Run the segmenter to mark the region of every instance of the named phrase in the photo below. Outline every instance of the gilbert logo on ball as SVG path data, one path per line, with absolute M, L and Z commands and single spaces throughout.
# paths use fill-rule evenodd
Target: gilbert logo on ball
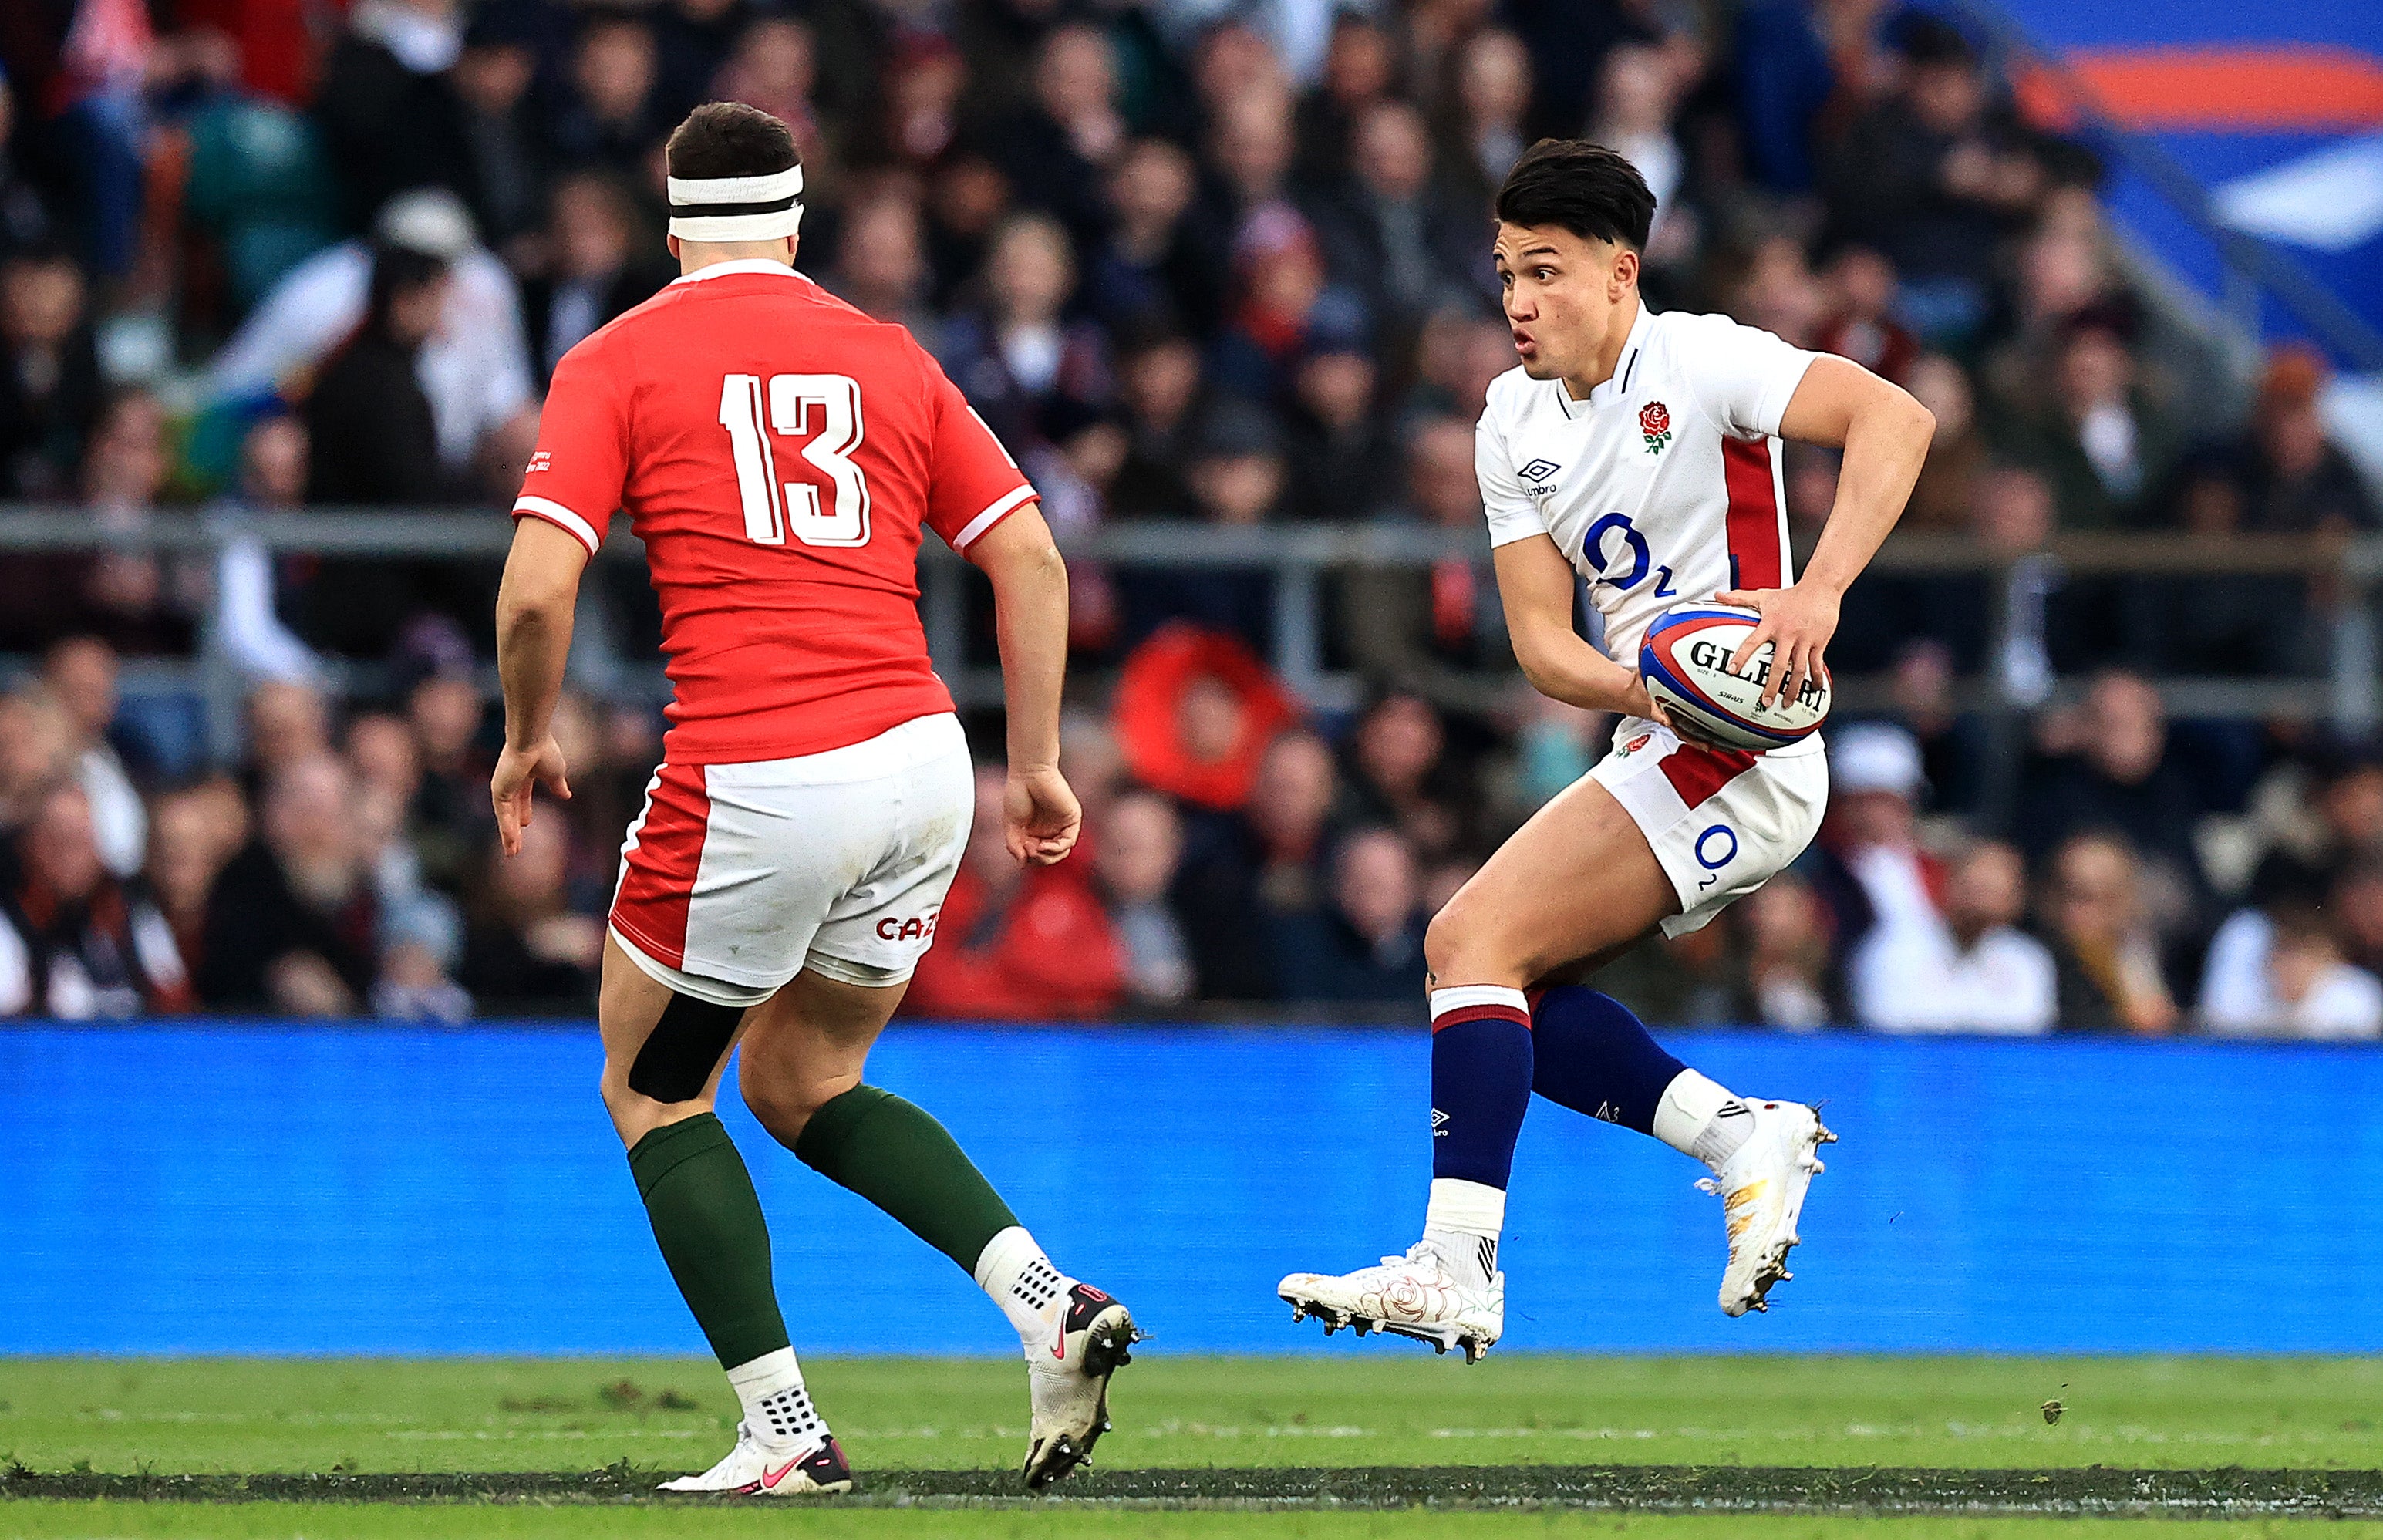
M 1774 663 L 1775 647 L 1766 640 L 1735 673 L 1729 669 L 1731 658 L 1761 619 L 1754 610 L 1711 602 L 1691 602 L 1672 607 L 1649 624 L 1640 649 L 1640 671 L 1650 696 L 1690 734 L 1713 744 L 1747 752 L 1760 752 L 1798 743 L 1818 730 L 1828 716 L 1832 686 L 1824 668 L 1768 707 L 1760 703 Z
M 1639 423 L 1648 453 L 1660 453 L 1672 437 L 1667 406 L 1660 401 L 1650 401 L 1641 408 Z

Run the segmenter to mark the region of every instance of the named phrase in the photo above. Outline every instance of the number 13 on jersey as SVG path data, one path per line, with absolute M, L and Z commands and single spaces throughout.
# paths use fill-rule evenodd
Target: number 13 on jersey
M 848 456 L 862 441 L 863 426 L 858 384 L 847 376 L 823 374 L 731 375 L 723 376 L 718 422 L 729 434 L 747 538 L 761 545 L 783 546 L 789 533 L 801 544 L 816 547 L 866 546 L 870 537 L 870 501 L 865 477 Z M 800 455 L 827 478 L 833 493 L 832 507 L 823 509 L 820 486 L 807 480 L 783 481 L 777 472 L 772 434 L 790 437 L 810 435 Z M 822 414 L 815 425 L 809 415 L 814 408 Z

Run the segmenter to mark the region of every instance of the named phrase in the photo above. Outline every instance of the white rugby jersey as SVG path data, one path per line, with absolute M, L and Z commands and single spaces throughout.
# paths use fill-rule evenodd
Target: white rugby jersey
M 1589 582 L 1592 601 L 1603 615 L 1608 655 L 1632 667 L 1650 620 L 1678 601 L 1709 599 L 1725 588 L 1778 588 L 1792 580 L 1777 431 L 1789 400 L 1815 354 L 1723 316 L 1653 313 L 1643 302 L 1611 378 L 1576 402 L 1561 380 L 1535 381 L 1519 366 L 1492 381 L 1476 431 L 1476 471 L 1494 547 L 1546 534 Z

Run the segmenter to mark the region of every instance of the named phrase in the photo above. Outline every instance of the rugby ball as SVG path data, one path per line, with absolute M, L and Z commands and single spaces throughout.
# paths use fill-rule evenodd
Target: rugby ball
M 1774 645 L 1766 640 L 1747 661 L 1743 672 L 1730 672 L 1729 660 L 1761 618 L 1755 610 L 1711 601 L 1679 604 L 1659 615 L 1648 627 L 1640 650 L 1640 671 L 1648 691 L 1673 719 L 1711 744 L 1759 753 L 1797 743 L 1820 729 L 1831 708 L 1831 686 L 1824 664 L 1816 677 L 1807 679 L 1795 697 L 1784 697 L 1766 708 L 1759 703 L 1773 661 Z

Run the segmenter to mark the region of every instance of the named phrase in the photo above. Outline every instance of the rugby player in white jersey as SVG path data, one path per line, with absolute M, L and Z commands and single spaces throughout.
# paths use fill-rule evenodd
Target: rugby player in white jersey
M 1621 717 L 1608 758 L 1535 815 L 1439 912 L 1427 930 L 1434 1169 L 1422 1240 L 1402 1255 L 1345 1275 L 1291 1274 L 1278 1290 L 1298 1314 L 1421 1338 L 1477 1359 L 1501 1334 L 1505 1285 L 1497 1257 L 1513 1152 L 1531 1094 L 1649 1134 L 1706 1164 L 1723 1204 L 1729 1252 L 1719 1304 L 1731 1316 L 1768 1308 L 1827 1131 L 1809 1106 L 1735 1094 L 1665 1053 L 1624 1005 L 1574 981 L 1657 930 L 1673 937 L 1699 929 L 1793 860 L 1815 834 L 1826 804 L 1826 767 L 1819 737 L 1757 756 L 1685 739 L 1648 695 L 1634 666 L 1648 622 L 1675 603 L 1717 598 L 1761 612 L 1734 667 L 1772 643 L 1769 692 L 1795 692 L 1821 663 L 1845 594 L 1898 519 L 1933 433 L 1933 417 L 1906 392 L 1845 359 L 1805 351 L 1725 317 L 1655 313 L 1641 302 L 1638 276 L 1655 202 L 1636 170 L 1613 152 L 1581 141 L 1542 141 L 1520 159 L 1499 192 L 1494 257 L 1521 365 L 1494 380 L 1476 433 L 1476 465 L 1512 643 L 1528 682 L 1549 697 Z M 1801 579 L 1791 571 L 1779 460 L 1782 437 L 1844 450 L 1834 507 Z M 1576 573 L 1604 620 L 1602 653 L 1574 630 Z

